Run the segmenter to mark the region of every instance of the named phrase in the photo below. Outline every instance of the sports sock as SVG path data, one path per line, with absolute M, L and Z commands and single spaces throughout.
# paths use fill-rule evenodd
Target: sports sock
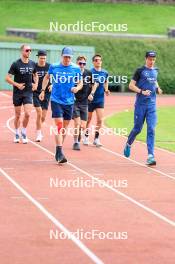
M 62 146 L 56 146 L 56 152 L 59 152 L 57 153 L 62 154 Z
M 26 135 L 26 128 L 22 128 L 21 133 L 22 131 L 22 134 Z
M 15 129 L 15 134 L 18 135 L 19 135 L 19 129 Z
M 99 138 L 99 132 L 97 130 L 95 133 L 95 139 Z

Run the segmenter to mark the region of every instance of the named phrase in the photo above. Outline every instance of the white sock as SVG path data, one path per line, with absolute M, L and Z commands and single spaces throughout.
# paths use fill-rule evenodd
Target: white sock
M 21 133 L 22 131 L 22 134 L 26 135 L 26 128 L 22 128 Z
M 19 135 L 19 129 L 15 129 L 15 134 L 18 135 Z

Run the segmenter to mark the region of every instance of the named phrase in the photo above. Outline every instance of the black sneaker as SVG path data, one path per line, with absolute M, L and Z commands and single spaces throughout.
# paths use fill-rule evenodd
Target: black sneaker
M 80 149 L 80 144 L 78 143 L 74 143 L 73 146 L 73 150 L 75 150 L 79 151 Z
M 67 161 L 66 157 L 62 154 L 59 156 L 58 163 L 60 164 L 67 163 Z
M 55 155 L 55 158 L 58 163 L 66 163 L 67 161 L 67 160 L 64 155 L 63 153 L 59 153 L 58 150 Z

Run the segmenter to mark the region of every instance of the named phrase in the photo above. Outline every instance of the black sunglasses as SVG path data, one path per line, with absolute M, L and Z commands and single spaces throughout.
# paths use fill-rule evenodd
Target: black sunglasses
M 80 62 L 77 64 L 82 65 L 86 65 L 86 62 Z

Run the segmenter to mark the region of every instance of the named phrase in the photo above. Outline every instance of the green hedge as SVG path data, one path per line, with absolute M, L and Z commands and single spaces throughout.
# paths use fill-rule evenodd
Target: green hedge
M 102 54 L 104 63 L 103 67 L 107 69 L 111 75 L 128 76 L 128 83 L 132 75 L 136 68 L 144 64 L 144 56 L 146 51 L 151 49 L 156 50 L 158 54 L 157 61 L 157 65 L 159 69 L 159 84 L 163 89 L 165 93 L 175 94 L 175 40 L 142 40 L 120 39 L 101 37 L 90 36 L 64 35 L 40 33 L 37 39 L 37 43 L 52 44 L 77 45 L 84 45 L 95 46 L 96 52 Z M 129 89 L 128 88 L 128 84 L 125 85 L 125 90 Z

